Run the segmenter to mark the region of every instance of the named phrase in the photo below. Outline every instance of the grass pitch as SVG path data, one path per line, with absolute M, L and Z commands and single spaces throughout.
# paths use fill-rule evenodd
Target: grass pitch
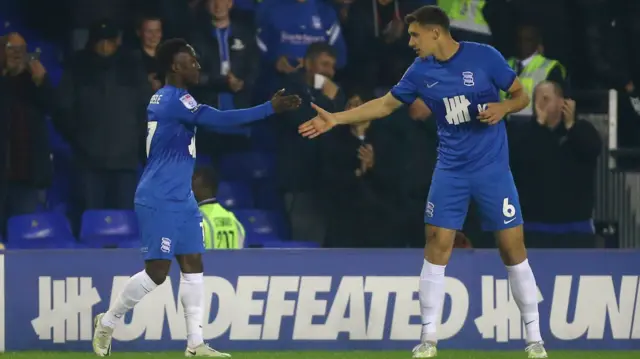
M 410 351 L 364 351 L 330 352 L 307 351 L 301 352 L 272 352 L 232 352 L 233 359 L 411 359 Z M 549 353 L 550 359 L 640 359 L 640 351 L 554 351 Z M 519 358 L 526 359 L 526 353 L 522 351 L 467 351 L 443 350 L 438 354 L 438 359 L 504 359 Z M 3 359 L 74 359 L 97 358 L 91 353 L 64 352 L 10 352 L 0 355 Z M 183 358 L 184 354 L 180 352 L 128 353 L 114 352 L 111 357 L 115 359 L 164 359 Z

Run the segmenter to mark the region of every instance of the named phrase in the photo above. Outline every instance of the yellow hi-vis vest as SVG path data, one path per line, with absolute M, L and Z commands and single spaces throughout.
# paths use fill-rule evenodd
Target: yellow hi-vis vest
M 227 210 L 218 203 L 214 201 L 209 202 L 205 201 L 199 205 L 203 218 L 203 226 L 205 249 L 239 249 L 244 247 L 245 233 L 244 227 L 237 219 L 233 213 Z
M 438 0 L 437 3 L 440 8 L 448 15 L 450 22 L 452 28 L 459 29 L 481 34 L 492 35 L 489 27 L 483 16 L 482 11 L 485 5 L 485 0 Z
M 527 107 L 516 114 L 519 115 L 532 115 L 533 92 L 535 86 L 541 82 L 546 80 L 550 72 L 557 66 L 560 68 L 563 78 L 566 78 L 566 70 L 562 64 L 556 60 L 549 59 L 537 53 L 528 64 L 523 68 L 519 78 L 525 91 L 531 100 Z M 509 66 L 516 71 L 517 59 L 511 57 L 508 61 Z M 503 92 L 502 95 L 503 99 L 507 97 L 507 94 Z

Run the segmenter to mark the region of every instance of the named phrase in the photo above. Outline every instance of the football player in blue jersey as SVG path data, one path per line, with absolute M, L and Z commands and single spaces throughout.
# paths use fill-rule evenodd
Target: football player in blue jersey
M 193 48 L 182 39 L 171 39 L 160 45 L 157 51 L 157 57 L 167 84 L 153 95 L 148 106 L 147 162 L 135 195 L 135 210 L 138 220 L 146 268 L 130 278 L 107 312 L 96 316 L 93 343 L 94 352 L 99 356 L 110 356 L 113 330 L 127 312 L 131 309 L 147 294 L 164 282 L 169 272 L 171 261 L 175 257 L 181 270 L 180 297 L 186 319 L 187 339 L 186 357 L 230 357 L 229 354 L 219 352 L 204 343 L 202 325 L 203 320 L 204 288 L 202 255 L 205 251 L 203 233 L 202 218 L 191 188 L 191 181 L 195 160 L 195 131 L 200 126 L 213 130 L 246 124 L 268 117 L 272 114 L 295 109 L 301 104 L 298 96 L 282 96 L 283 90 L 279 91 L 269 102 L 249 109 L 222 111 L 200 104 L 188 93 L 187 88 L 198 83 L 200 66 Z
M 507 114 L 517 112 L 526 107 L 530 101 L 516 75 L 499 52 L 491 46 L 470 42 L 456 42 L 449 33 L 450 22 L 446 14 L 437 6 L 424 6 L 406 17 L 410 39 L 409 45 L 415 50 L 418 56 L 401 80 L 388 94 L 349 111 L 330 113 L 314 105 L 319 115 L 300 126 L 299 131 L 305 137 L 314 138 L 335 126 L 383 118 L 404 104 L 411 104 L 419 98 L 429 107 L 437 124 L 439 138 L 438 159 L 425 209 L 426 243 L 419 287 L 422 323 L 421 343 L 413 349 L 413 358 L 428 358 L 437 356 L 437 340 L 436 325 L 444 300 L 445 269 L 450 257 L 456 232 L 462 228 L 471 197 L 478 203 L 484 228 L 495 233 L 501 256 L 507 269 L 509 285 L 526 327 L 526 351 L 529 358 L 547 358 L 540 332 L 536 281 L 528 261 L 524 242 L 522 214 L 509 164 L 506 130 L 503 120 Z M 500 102 L 500 90 L 510 93 L 509 99 Z

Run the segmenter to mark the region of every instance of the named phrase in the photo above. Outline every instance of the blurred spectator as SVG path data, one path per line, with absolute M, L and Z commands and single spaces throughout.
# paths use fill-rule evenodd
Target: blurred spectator
M 317 190 L 320 185 L 320 145 L 322 138 L 311 141 L 300 136 L 297 131 L 298 126 L 316 115 L 310 104 L 312 102 L 329 111 L 340 111 L 344 105 L 343 95 L 339 88 L 331 79 L 335 72 L 336 50 L 327 43 L 319 42 L 309 46 L 303 62 L 303 67 L 285 77 L 284 87 L 288 93 L 297 94 L 303 99 L 299 110 L 283 114 L 273 122 L 277 130 L 278 142 L 278 176 L 279 186 L 284 194 L 285 205 L 292 228 L 292 236 L 294 240 L 307 240 L 323 243 L 325 232 L 320 195 Z
M 509 126 L 510 136 L 512 170 L 519 190 L 527 235 L 527 243 L 529 247 L 549 247 L 553 248 L 592 247 L 594 241 L 592 218 L 594 207 L 596 161 L 601 152 L 602 142 L 599 134 L 590 122 L 576 119 L 575 101 L 565 98 L 560 84 L 544 81 L 536 86 L 533 100 L 534 104 L 534 116 L 528 121 L 519 125 L 515 123 Z
M 640 26 L 638 22 L 640 15 L 640 3 L 636 1 L 583 0 L 577 3 L 584 18 L 585 34 L 583 38 L 587 44 L 587 53 L 586 58 L 590 60 L 594 70 L 608 85 L 627 94 L 629 102 L 637 114 L 640 115 L 640 91 L 637 87 L 637 81 L 640 81 L 640 72 L 637 65 L 640 60 L 640 45 L 637 44 L 637 40 L 640 36 Z
M 194 172 L 192 179 L 192 184 L 194 195 L 199 204 L 199 207 L 203 217 L 203 229 L 205 245 L 205 249 L 239 249 L 244 247 L 245 235 L 245 231 L 243 226 L 237 219 L 234 214 L 223 207 L 216 199 L 219 181 L 217 174 L 211 167 L 198 167 Z
M 279 1 L 272 1 L 259 7 L 257 14 L 258 36 L 258 45 L 265 61 L 264 81 L 269 91 L 278 87 L 279 81 L 277 74 L 286 75 L 294 72 L 303 65 L 303 59 L 309 45 L 318 42 L 326 42 L 335 48 L 337 67 L 342 68 L 346 63 L 346 45 L 344 41 L 340 24 L 336 12 L 330 3 L 323 0 L 281 0 Z
M 141 159 L 146 159 L 145 147 L 146 129 L 146 108 L 151 92 L 142 64 L 142 60 L 129 51 L 119 50 L 119 31 L 111 22 L 103 21 L 92 27 L 89 45 L 70 60 L 64 71 L 58 90 L 58 109 L 54 119 L 59 130 L 72 147 L 73 154 L 79 173 L 79 192 L 82 209 L 127 209 L 133 207 L 133 198 L 138 178 L 137 171 Z
M 491 31 L 484 17 L 483 10 L 488 1 L 482 0 L 438 0 L 437 5 L 443 9 L 449 17 L 451 22 L 451 32 L 454 38 L 459 41 L 472 41 L 484 43 L 489 43 L 491 39 Z
M 159 71 L 156 56 L 156 50 L 162 39 L 162 22 L 160 18 L 147 16 L 140 19 L 137 25 L 137 35 L 140 41 L 141 56 L 146 74 L 151 87 L 154 92 L 161 88 L 164 80 L 160 78 L 158 73 Z
M 233 21 L 230 17 L 230 11 L 233 4 L 232 0 L 206 0 L 204 4 L 210 16 L 200 24 L 198 31 L 193 34 L 191 42 L 199 55 L 199 62 L 202 67 L 199 86 L 192 92 L 199 102 L 216 107 L 221 110 L 229 110 L 249 107 L 253 105 L 252 97 L 259 66 L 259 52 L 257 47 L 255 33 L 253 29 L 240 22 Z M 198 151 L 205 153 L 215 158 L 227 152 L 236 152 L 249 149 L 248 127 L 232 129 L 228 134 L 209 133 L 204 131 L 198 131 Z
M 104 19 L 109 19 L 115 22 L 117 27 L 121 27 L 128 23 L 128 0 L 94 0 L 90 1 L 82 0 L 67 0 L 62 3 L 66 5 L 66 12 L 71 13 L 71 48 L 72 52 L 84 49 L 89 40 L 91 26 Z
M 462 248 L 466 249 L 473 248 L 472 242 L 461 232 L 456 232 L 456 234 L 454 240 L 454 248 Z
M 258 69 L 258 50 L 254 30 L 241 23 L 232 21 L 229 15 L 232 5 L 232 0 L 207 0 L 205 4 L 211 17 L 201 25 L 197 32 L 193 35 L 191 42 L 194 46 L 199 56 L 199 61 L 202 67 L 197 95 L 200 101 L 224 110 L 249 107 L 252 103 L 251 96 Z
M 519 25 L 517 32 L 517 45 L 518 51 L 516 57 L 512 57 L 508 61 L 509 66 L 516 71 L 525 90 L 531 99 L 533 93 L 533 89 L 540 83 L 546 80 L 554 82 L 562 86 L 565 93 L 567 91 L 566 80 L 567 75 L 564 66 L 555 60 L 549 59 L 543 56 L 544 49 L 542 44 L 542 40 L 537 28 L 530 25 Z M 531 102 L 528 107 L 513 115 L 520 115 L 529 116 L 533 114 Z
M 164 33 L 165 31 L 165 38 L 187 38 L 192 34 L 200 20 L 209 16 L 203 9 L 204 0 L 160 0 L 159 4 L 161 16 L 165 22 Z M 148 8 L 152 8 L 159 2 L 156 0 L 146 0 L 151 2 Z
M 326 196 L 327 239 L 326 246 L 359 248 L 374 247 L 403 247 L 407 240 L 405 222 L 405 191 L 408 174 L 405 147 L 401 146 L 392 132 L 396 121 L 403 121 L 395 115 L 388 118 L 347 126 L 339 127 L 322 142 L 322 155 L 320 161 L 323 170 L 322 181 Z M 349 96 L 346 107 L 348 109 L 356 107 L 374 98 L 370 90 L 355 88 Z M 405 111 L 403 120 L 410 121 Z
M 341 18 L 344 23 L 345 37 L 348 44 L 349 62 L 345 75 L 349 82 L 357 82 L 374 86 L 393 86 L 416 56 L 407 45 L 408 39 L 403 17 L 415 9 L 411 2 L 401 2 L 397 0 L 365 0 L 351 3 L 341 11 Z
M 48 78 L 46 70 L 34 54 L 27 53 L 27 45 L 23 37 L 17 33 L 0 38 L 0 94 L 0 166 L 0 234 L 2 234 L 8 217 L 34 212 L 44 199 L 44 190 L 50 185 L 52 178 L 52 165 L 45 117 L 51 109 L 54 92 Z

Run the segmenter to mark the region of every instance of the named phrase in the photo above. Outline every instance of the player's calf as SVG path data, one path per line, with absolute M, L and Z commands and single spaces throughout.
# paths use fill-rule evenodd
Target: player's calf
M 180 300 L 184 309 L 187 331 L 187 349 L 186 354 L 193 353 L 198 353 L 198 350 L 205 354 L 214 354 L 218 352 L 209 348 L 204 344 L 202 327 L 203 315 L 204 289 L 204 285 L 203 266 L 201 254 L 197 253 L 175 256 L 181 269 L 180 294 Z M 209 355 L 196 355 L 199 356 L 211 356 Z
M 445 271 L 453 246 L 456 231 L 429 225 L 426 228 L 426 238 L 425 253 L 422 270 L 420 275 L 419 290 L 419 297 L 421 309 L 422 328 L 421 333 L 421 344 L 414 348 L 413 353 L 414 358 L 426 358 L 435 356 L 435 347 L 437 340 L 436 326 L 438 318 L 444 299 L 444 291 Z
M 539 355 L 533 357 L 546 358 L 546 353 L 542 344 L 542 340 L 540 332 L 538 305 L 538 291 L 536 281 L 526 255 L 522 225 L 515 227 L 506 229 L 496 232 L 496 238 L 500 251 L 502 257 L 507 269 L 509 284 L 515 301 L 521 313 L 522 319 L 525 325 L 526 342 L 530 345 L 526 348 L 530 358 L 534 355 Z

